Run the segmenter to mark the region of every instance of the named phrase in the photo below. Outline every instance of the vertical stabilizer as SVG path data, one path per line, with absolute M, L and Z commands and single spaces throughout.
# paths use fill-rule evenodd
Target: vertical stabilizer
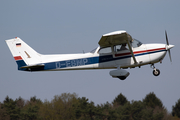
M 17 37 L 13 39 L 6 40 L 6 42 L 14 58 L 18 65 L 18 69 L 20 70 L 24 70 L 26 69 L 22 68 L 21 67 L 33 65 L 41 63 L 41 55 L 38 53 L 23 41 L 19 38 Z

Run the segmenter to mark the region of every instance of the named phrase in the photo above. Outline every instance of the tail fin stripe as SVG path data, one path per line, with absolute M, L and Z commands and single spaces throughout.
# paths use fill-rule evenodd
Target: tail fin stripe
M 21 56 L 17 56 L 13 58 L 17 61 L 18 60 L 22 60 L 22 57 Z

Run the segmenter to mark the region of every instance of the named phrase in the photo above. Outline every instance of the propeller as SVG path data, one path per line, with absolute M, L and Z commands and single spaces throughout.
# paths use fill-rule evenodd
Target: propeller
M 169 45 L 169 43 L 167 33 L 165 29 L 166 42 L 167 43 L 166 48 L 168 51 L 169 57 L 171 62 L 172 62 L 170 49 L 175 46 L 173 45 Z

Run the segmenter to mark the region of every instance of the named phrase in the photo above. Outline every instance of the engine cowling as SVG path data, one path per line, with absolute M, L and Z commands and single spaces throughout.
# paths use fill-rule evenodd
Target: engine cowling
M 128 77 L 130 73 L 128 71 L 121 69 L 117 69 L 119 70 L 114 70 L 110 71 L 109 75 L 110 74 L 113 78 L 118 78 L 122 80 L 124 80 Z

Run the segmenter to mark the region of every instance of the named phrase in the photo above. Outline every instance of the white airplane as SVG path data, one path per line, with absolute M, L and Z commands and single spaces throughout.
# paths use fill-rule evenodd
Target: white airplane
M 17 37 L 13 39 L 5 40 L 18 66 L 18 70 L 27 71 L 51 71 L 74 70 L 97 69 L 116 69 L 109 72 L 112 77 L 118 78 L 122 80 L 126 79 L 130 73 L 123 69 L 138 67 L 149 64 L 152 66 L 154 75 L 157 76 L 161 73 L 159 70 L 155 68 L 154 63 L 161 63 L 168 50 L 171 62 L 171 58 L 170 49 L 175 46 L 169 44 L 166 31 L 165 30 L 166 40 L 167 44 L 143 44 L 139 41 L 133 38 L 125 31 L 117 31 L 106 34 L 104 34 L 101 38 L 99 42 L 99 47 L 95 49 L 88 53 L 74 54 L 58 54 L 46 55 L 40 54 L 33 49 L 24 42 L 19 38 Z

